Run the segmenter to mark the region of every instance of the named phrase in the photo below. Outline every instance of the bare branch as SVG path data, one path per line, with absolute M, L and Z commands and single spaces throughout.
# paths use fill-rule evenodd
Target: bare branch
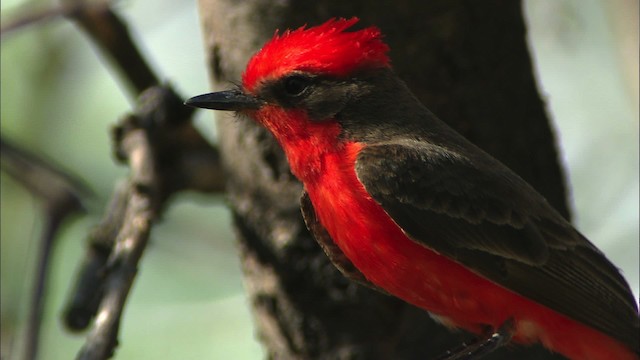
M 129 185 L 132 189 L 124 215 L 125 221 L 116 239 L 115 245 L 107 264 L 108 276 L 105 283 L 104 294 L 99 310 L 95 325 L 88 337 L 85 345 L 81 350 L 77 359 L 103 359 L 111 357 L 116 346 L 120 320 L 126 299 L 134 279 L 139 261 L 147 244 L 151 225 L 157 214 L 156 203 L 153 169 L 154 161 L 153 151 L 143 130 L 138 130 L 131 133 L 127 138 L 127 152 L 131 156 L 132 174 Z
M 133 95 L 137 96 L 146 89 L 160 83 L 156 75 L 146 61 L 135 44 L 125 24 L 115 12 L 109 7 L 109 3 L 103 3 L 102 6 L 81 7 L 77 11 L 69 13 L 70 19 L 76 22 L 82 30 L 86 32 L 94 43 L 98 45 L 106 56 L 113 62 L 117 71 L 121 73 L 132 88 Z M 76 3 L 77 0 L 64 0 L 63 3 L 71 4 Z
M 7 16 L 11 20 L 6 20 L 0 28 L 0 36 L 3 38 L 25 27 L 43 23 L 63 16 L 71 16 L 83 8 L 96 6 L 103 7 L 111 1 L 106 0 L 102 1 L 76 1 L 58 4 L 47 8 L 41 8 L 23 7 L 15 11 L 17 13 Z
M 40 328 L 45 301 L 47 275 L 55 237 L 61 224 L 71 216 L 85 211 L 81 200 L 90 193 L 82 182 L 60 168 L 10 143 L 5 138 L 0 138 L 1 160 L 0 164 L 3 170 L 15 179 L 28 190 L 42 201 L 45 211 L 45 227 L 41 236 L 37 265 L 36 274 L 29 312 L 25 344 L 25 359 L 36 359 L 38 351 Z
M 131 173 L 128 180 L 116 190 L 103 221 L 91 232 L 86 256 L 80 268 L 75 288 L 65 310 L 65 322 L 70 329 L 76 331 L 85 329 L 97 315 L 94 327 L 77 358 L 84 359 L 103 359 L 111 356 L 117 344 L 118 329 L 124 305 L 135 276 L 137 265 L 146 246 L 151 226 L 173 193 L 184 190 L 192 190 L 209 193 L 222 191 L 225 185 L 218 149 L 210 145 L 190 122 L 193 109 L 185 107 L 181 98 L 167 87 L 156 86 L 159 82 L 133 41 L 125 24 L 110 8 L 108 1 L 95 2 L 67 0 L 61 6 L 44 11 L 35 11 L 16 20 L 5 29 L 9 32 L 26 25 L 38 23 L 62 15 L 67 16 L 81 27 L 112 62 L 128 84 L 132 95 L 139 96 L 135 113 L 123 119 L 113 130 L 116 158 L 131 165 Z M 50 250 L 50 241 L 43 241 L 43 250 L 40 287 L 35 297 L 38 303 L 33 319 L 40 319 L 43 297 L 44 276 Z M 49 196 L 51 176 L 36 176 L 24 182 L 31 191 L 45 197 Z M 37 347 L 38 320 L 32 327 L 36 336 L 29 342 L 34 358 Z M 54 229 L 45 233 L 45 239 L 51 238 L 58 225 L 57 218 L 50 218 L 48 229 Z
M 34 154 L 22 149 L 5 138 L 1 136 L 0 141 L 0 168 L 15 179 L 35 196 L 43 200 L 48 207 L 58 207 L 69 202 L 77 202 L 77 207 L 81 209 L 80 200 L 91 193 L 87 186 L 79 179 L 69 173 L 49 160 L 45 160 Z
M 169 87 L 152 87 L 143 93 L 138 102 L 138 107 L 134 114 L 126 116 L 113 130 L 117 158 L 129 164 L 131 171 L 130 176 L 123 188 L 118 188 L 104 220 L 92 233 L 88 255 L 80 274 L 75 293 L 66 311 L 67 323 L 74 330 L 84 329 L 95 315 L 96 321 L 77 359 L 103 359 L 111 357 L 117 344 L 118 329 L 124 305 L 137 271 L 138 263 L 147 244 L 151 226 L 162 211 L 168 199 L 177 191 L 192 190 L 203 192 L 217 192 L 222 190 L 223 184 L 217 150 L 209 145 L 193 126 L 190 120 L 192 110 L 182 105 L 182 101 Z
M 79 269 L 73 290 L 69 292 L 69 298 L 63 314 L 64 322 L 68 329 L 75 331 L 85 330 L 95 316 L 102 298 L 106 276 L 106 265 L 119 232 L 123 224 L 131 188 L 127 182 L 121 182 L 116 187 L 104 217 L 100 224 L 91 231 L 88 238 L 88 248 L 83 263 Z

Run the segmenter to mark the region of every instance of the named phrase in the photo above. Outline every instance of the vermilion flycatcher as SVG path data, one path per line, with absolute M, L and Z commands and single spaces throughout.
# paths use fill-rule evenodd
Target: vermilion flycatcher
M 198 96 L 187 101 L 187 105 L 244 113 L 272 132 L 285 151 L 292 172 L 304 183 L 303 210 L 309 228 L 337 266 L 345 273 L 434 314 L 442 323 L 480 333 L 488 327 L 495 329 L 507 327 L 514 342 L 524 344 L 539 342 L 549 349 L 576 360 L 594 359 L 607 360 L 638 359 L 639 323 L 636 304 L 627 282 L 603 254 L 554 210 L 541 195 L 517 175 L 443 123 L 424 107 L 389 67 L 388 48 L 376 27 L 346 32 L 358 19 L 327 21 L 320 26 L 277 34 L 249 61 L 240 88 Z

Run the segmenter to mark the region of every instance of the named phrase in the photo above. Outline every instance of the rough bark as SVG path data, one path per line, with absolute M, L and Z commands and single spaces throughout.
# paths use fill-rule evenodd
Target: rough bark
M 374 24 L 381 28 L 392 50 L 391 57 L 396 71 L 431 110 L 479 146 L 500 159 L 534 186 L 564 215 L 568 216 L 562 172 L 558 164 L 554 138 L 536 86 L 526 42 L 526 32 L 520 3 L 516 1 L 488 1 L 478 2 L 445 0 L 423 1 L 337 1 L 199 0 L 211 78 L 214 88 L 222 89 L 239 80 L 248 58 L 279 29 L 319 24 L 331 17 L 360 17 L 362 26 Z M 229 200 L 241 249 L 246 288 L 252 305 L 258 334 L 272 359 L 429 359 L 469 338 L 467 333 L 451 333 L 433 322 L 425 312 L 347 280 L 335 269 L 307 231 L 300 216 L 299 199 L 302 187 L 290 173 L 282 152 L 270 135 L 247 119 L 220 114 L 218 124 L 221 154 L 227 171 Z M 495 359 L 509 358 L 532 359 L 552 358 L 538 347 L 524 350 L 504 349 L 489 357 Z

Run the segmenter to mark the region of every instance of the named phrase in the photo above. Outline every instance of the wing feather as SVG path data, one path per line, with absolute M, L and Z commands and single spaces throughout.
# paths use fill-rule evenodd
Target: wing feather
M 636 305 L 628 285 L 615 266 L 608 261 L 603 254 L 556 212 L 541 195 L 503 165 L 487 156 L 478 156 L 472 160 L 452 150 L 425 142 L 404 140 L 367 146 L 358 155 L 356 166 L 357 176 L 373 199 L 380 204 L 409 237 L 421 244 L 455 260 L 488 279 L 578 321 L 593 327 L 635 348 L 639 329 Z

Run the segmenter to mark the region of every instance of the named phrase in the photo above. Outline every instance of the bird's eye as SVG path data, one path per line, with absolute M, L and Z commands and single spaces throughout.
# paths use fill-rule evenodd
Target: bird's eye
M 305 92 L 311 83 L 311 78 L 300 75 L 295 75 L 285 79 L 284 84 L 284 89 L 287 94 L 291 96 L 296 96 L 300 95 Z

